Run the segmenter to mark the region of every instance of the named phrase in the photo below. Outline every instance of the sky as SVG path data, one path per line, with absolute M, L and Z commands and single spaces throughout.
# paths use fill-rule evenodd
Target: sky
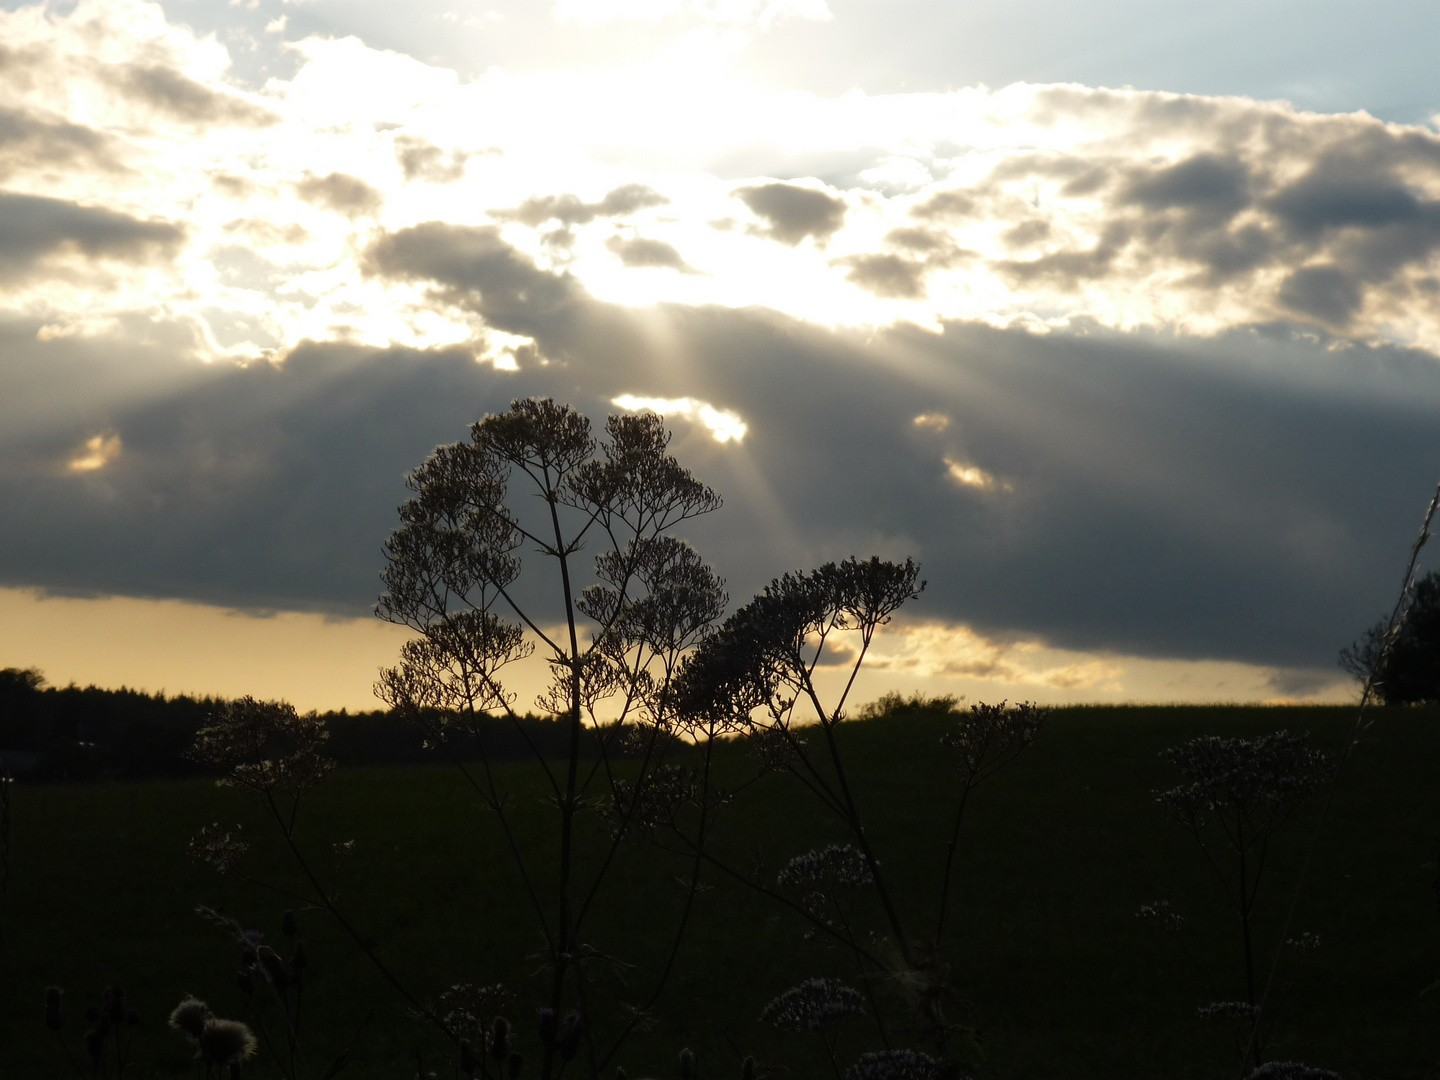
M 742 601 L 780 573 L 850 556 L 916 557 L 929 586 L 882 638 L 859 692 L 951 693 L 971 701 L 1345 701 L 1355 696 L 1335 654 L 1388 610 L 1440 466 L 1440 76 L 1426 48 L 1440 33 L 1440 7 L 1415 3 L 1228 3 L 876 0 L 613 0 L 384 4 L 370 0 L 62 0 L 0 6 L 0 666 L 39 666 L 51 681 L 289 699 L 304 708 L 370 708 L 376 669 L 394 663 L 405 634 L 371 615 L 406 472 L 516 397 L 551 395 L 592 417 L 650 408 L 665 415 L 677 457 L 726 499 L 687 533 Z

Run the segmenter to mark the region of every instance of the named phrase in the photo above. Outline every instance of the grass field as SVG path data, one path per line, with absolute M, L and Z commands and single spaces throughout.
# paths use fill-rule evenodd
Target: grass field
M 949 962 L 985 1044 L 977 1075 L 992 1079 L 1233 1077 L 1235 1059 L 1224 1032 L 1197 1018 L 1196 1007 L 1214 998 L 1173 942 L 1134 917 L 1140 904 L 1165 897 L 1189 917 L 1192 943 L 1239 998 L 1238 934 L 1188 837 L 1161 815 L 1151 793 L 1176 781 L 1158 752 L 1197 734 L 1254 735 L 1281 727 L 1310 731 L 1316 746 L 1338 747 L 1352 719 L 1346 708 L 1149 708 L 1060 709 L 1029 752 L 975 796 L 962 839 Z M 20 787 L 14 791 L 14 847 L 0 976 L 0 1077 L 65 1076 L 64 1052 L 41 1022 L 44 986 L 66 987 L 67 1039 L 79 1039 L 85 1004 L 116 982 L 142 1014 L 140 1067 L 127 1075 L 194 1075 L 187 1048 L 162 1022 L 184 991 L 206 998 L 219 1014 L 245 1017 L 233 942 L 193 911 L 207 903 L 278 939 L 283 899 L 189 863 L 182 852 L 201 824 L 245 822 L 256 877 L 293 885 L 296 871 L 237 792 L 194 781 L 135 785 Z M 1343 777 L 1294 930 L 1320 934 L 1323 946 L 1289 991 L 1271 1057 L 1303 1059 L 1354 1080 L 1424 1078 L 1440 1060 L 1440 996 L 1419 996 L 1440 974 L 1440 925 L 1432 867 L 1440 823 L 1440 715 L 1430 710 L 1381 710 Z M 541 991 L 539 940 L 497 830 L 458 775 L 441 767 L 338 771 L 309 799 L 300 834 L 328 867 L 332 842 L 355 840 L 354 853 L 336 867 L 343 906 L 380 954 L 419 995 L 432 997 L 454 982 L 505 983 L 514 993 L 510 1013 L 527 1039 Z M 621 1059 L 632 1076 L 673 1076 L 678 1048 L 694 1047 L 702 1078 L 740 1076 L 735 1046 L 804 1077 L 830 1074 L 811 1044 L 767 1030 L 756 1018 L 766 1000 L 807 976 L 848 974 L 845 958 L 804 937 L 797 917 L 723 879 L 711 877 L 653 1032 L 633 1042 Z M 874 838 L 912 916 L 929 920 L 953 778 L 938 748 L 938 719 L 900 716 L 842 728 Z M 300 913 L 312 965 L 305 1010 L 313 1063 L 338 1049 L 373 1006 L 348 1077 L 414 1077 L 417 1047 L 442 1078 L 455 1075 L 439 1041 L 409 1014 L 347 939 L 319 913 Z M 623 958 L 646 969 L 664 935 L 633 932 L 670 926 L 682 897 L 680 863 L 644 844 L 627 847 L 592 940 L 603 951 L 629 937 Z M 771 775 L 736 798 L 716 842 L 743 866 L 758 858 L 770 865 L 839 836 L 792 780 Z M 1261 941 L 1275 931 L 1313 818 L 1313 805 L 1285 827 L 1261 903 Z M 523 832 L 536 835 L 549 808 L 525 794 L 514 803 Z M 742 748 L 725 748 L 721 773 L 736 784 L 750 766 Z M 513 766 L 512 784 L 535 792 L 533 774 Z M 246 1075 L 279 1075 L 261 1055 Z M 592 992 L 612 993 L 613 981 L 598 979 Z M 862 1030 L 843 1049 L 859 1053 Z

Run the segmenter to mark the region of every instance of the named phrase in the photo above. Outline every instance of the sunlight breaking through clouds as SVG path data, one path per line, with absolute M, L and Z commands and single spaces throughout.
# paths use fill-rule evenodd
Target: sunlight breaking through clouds
M 75 473 L 92 472 L 103 468 L 120 456 L 123 446 L 120 436 L 112 432 L 95 434 L 86 440 L 82 446 L 68 461 L 66 467 L 68 471 Z
M 697 421 L 707 429 L 717 443 L 742 442 L 747 432 L 747 425 L 739 416 L 728 410 L 719 410 L 704 402 L 691 398 L 668 399 L 643 397 L 627 394 L 613 398 L 612 404 L 627 411 L 652 411 L 671 421 L 678 418 L 693 422 Z

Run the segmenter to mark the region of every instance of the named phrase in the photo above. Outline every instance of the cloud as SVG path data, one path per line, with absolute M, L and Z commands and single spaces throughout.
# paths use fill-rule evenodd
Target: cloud
M 647 185 L 632 182 L 609 191 L 599 202 L 588 203 L 573 194 L 537 196 L 526 199 L 520 206 L 512 210 L 499 210 L 491 212 L 498 217 L 512 219 L 533 227 L 552 220 L 568 226 L 588 224 L 598 218 L 615 218 L 628 216 L 641 210 L 666 205 L 670 200 Z
M 106 81 L 131 101 L 146 106 L 157 116 L 192 125 L 230 125 L 244 127 L 267 127 L 279 122 L 278 115 L 236 94 L 213 89 L 172 68 L 163 65 L 130 63 L 106 72 Z
M 665 268 L 692 275 L 696 271 L 688 265 L 675 247 L 662 241 L 637 236 L 633 237 L 613 236 L 606 241 L 605 247 L 618 256 L 625 267 L 633 268 Z
M 308 175 L 293 185 L 298 196 L 309 203 L 349 217 L 364 215 L 375 215 L 385 201 L 382 193 L 359 178 L 339 172 L 333 172 L 323 176 Z
M 881 298 L 918 299 L 925 295 L 925 263 L 892 254 L 864 254 L 844 257 L 833 261 L 833 265 L 848 267 L 847 280 Z
M 112 141 L 105 135 L 88 127 L 18 109 L 0 107 L 0 181 L 18 173 L 47 169 L 89 169 L 101 172 L 116 172 L 121 168 L 115 159 Z
M 448 154 L 439 147 L 420 137 L 411 135 L 402 135 L 395 138 L 395 155 L 407 181 L 422 180 L 432 183 L 453 183 L 463 178 L 468 155 L 459 151 L 453 151 Z
M 58 257 L 77 255 L 87 260 L 109 260 L 128 263 L 142 263 L 172 257 L 185 239 L 185 230 L 173 223 L 158 221 L 142 221 L 116 211 L 38 196 L 0 192 L 0 281 L 13 281 L 42 263 L 49 264 Z
M 768 223 L 757 230 L 757 234 L 794 246 L 809 236 L 822 243 L 844 225 L 847 206 L 845 200 L 813 188 L 778 182 L 738 189 L 733 193 L 742 200 L 751 211 Z

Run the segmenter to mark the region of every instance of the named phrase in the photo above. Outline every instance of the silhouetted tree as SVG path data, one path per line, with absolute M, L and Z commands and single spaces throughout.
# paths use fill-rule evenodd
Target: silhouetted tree
M 1383 620 L 1366 630 L 1357 641 L 1341 651 L 1338 661 L 1341 667 L 1363 683 L 1375 671 L 1374 693 L 1384 704 L 1406 704 L 1440 701 L 1440 572 L 1432 572 L 1415 582 L 1408 607 L 1387 645 L 1387 624 Z

